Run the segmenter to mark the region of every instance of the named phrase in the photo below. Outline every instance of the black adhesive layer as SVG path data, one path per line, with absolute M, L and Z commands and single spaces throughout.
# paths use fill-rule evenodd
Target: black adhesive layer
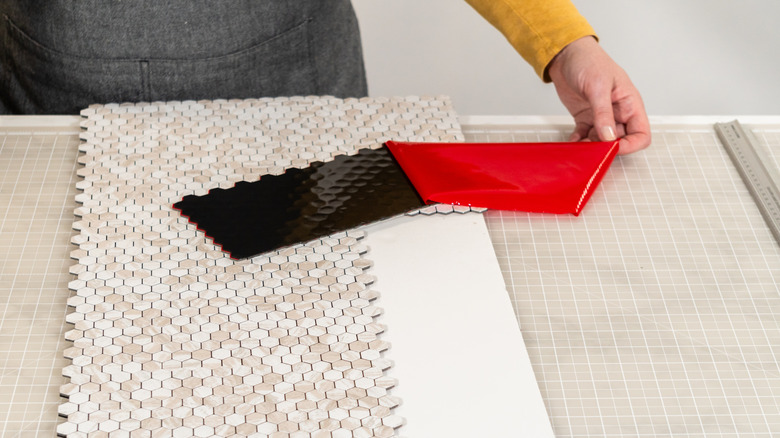
M 288 169 L 283 175 L 266 175 L 256 182 L 240 182 L 230 189 L 215 189 L 203 196 L 187 196 L 173 206 L 234 258 L 241 259 L 265 253 L 295 244 L 314 240 L 359 226 L 408 212 L 425 205 L 386 147 L 375 150 L 363 149 L 353 156 L 342 155 L 327 163 L 315 162 L 305 169 Z

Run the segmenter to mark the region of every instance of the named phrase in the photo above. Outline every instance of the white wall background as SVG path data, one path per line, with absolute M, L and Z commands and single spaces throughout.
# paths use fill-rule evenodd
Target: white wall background
M 780 2 L 771 0 L 573 0 L 576 6 L 595 28 L 605 49 L 627 71 L 642 94 L 649 115 L 780 115 Z M 361 26 L 370 95 L 449 95 L 460 115 L 543 115 L 566 114 L 551 85 L 544 85 L 502 36 L 463 0 L 353 0 Z

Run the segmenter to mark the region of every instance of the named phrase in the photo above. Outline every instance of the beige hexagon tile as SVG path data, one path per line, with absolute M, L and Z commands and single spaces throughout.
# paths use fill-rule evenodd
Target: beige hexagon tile
M 374 98 L 342 100 L 330 97 L 296 97 L 245 100 L 96 105 L 84 110 L 79 190 L 73 258 L 69 322 L 74 326 L 65 337 L 74 344 L 64 354 L 73 362 L 62 371 L 71 381 L 60 389 L 65 401 L 58 412 L 68 420 L 58 428 L 59 435 L 71 437 L 127 436 L 132 437 L 282 436 L 347 437 L 393 436 L 403 420 L 392 413 L 399 401 L 389 393 L 395 382 L 384 375 L 391 363 L 382 356 L 388 345 L 380 338 L 384 328 L 373 320 L 379 313 L 360 231 L 350 231 L 247 260 L 233 261 L 170 206 L 187 194 L 203 195 L 213 188 L 223 188 L 319 160 L 326 161 L 338 154 L 351 154 L 364 147 L 376 148 L 389 139 L 413 141 L 463 141 L 456 116 L 447 98 Z M 471 209 L 438 205 L 419 210 L 424 214 L 462 212 Z

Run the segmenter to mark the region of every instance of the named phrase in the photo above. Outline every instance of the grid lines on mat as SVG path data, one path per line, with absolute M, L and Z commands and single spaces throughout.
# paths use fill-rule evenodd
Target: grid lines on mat
M 580 217 L 487 211 L 486 220 L 554 430 L 558 436 L 777 436 L 780 432 L 780 250 L 710 126 L 656 129 L 651 148 L 635 154 L 618 157 Z M 506 125 L 501 129 L 463 125 L 468 141 L 566 141 L 565 130 Z M 764 146 L 778 145 L 778 128 L 751 127 Z
M 71 214 L 74 208 L 76 159 L 78 147 L 78 128 L 39 129 L 33 131 L 22 129 L 0 129 L 0 249 L 0 372 L 0 436 L 9 437 L 34 436 L 54 436 L 58 422 L 57 409 L 61 402 L 59 387 L 67 380 L 60 374 L 67 361 L 62 355 L 67 343 L 64 338 L 66 302 L 70 294 L 67 285 L 71 278 L 68 272 L 73 220 Z

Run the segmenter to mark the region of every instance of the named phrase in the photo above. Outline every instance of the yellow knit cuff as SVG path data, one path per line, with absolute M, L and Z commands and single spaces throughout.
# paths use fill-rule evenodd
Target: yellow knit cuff
M 565 46 L 578 39 L 587 36 L 595 36 L 595 31 L 569 0 L 465 0 L 496 28 L 501 31 L 511 44 L 534 69 L 538 76 L 546 82 L 551 81 L 546 74 L 547 67 L 552 60 Z

